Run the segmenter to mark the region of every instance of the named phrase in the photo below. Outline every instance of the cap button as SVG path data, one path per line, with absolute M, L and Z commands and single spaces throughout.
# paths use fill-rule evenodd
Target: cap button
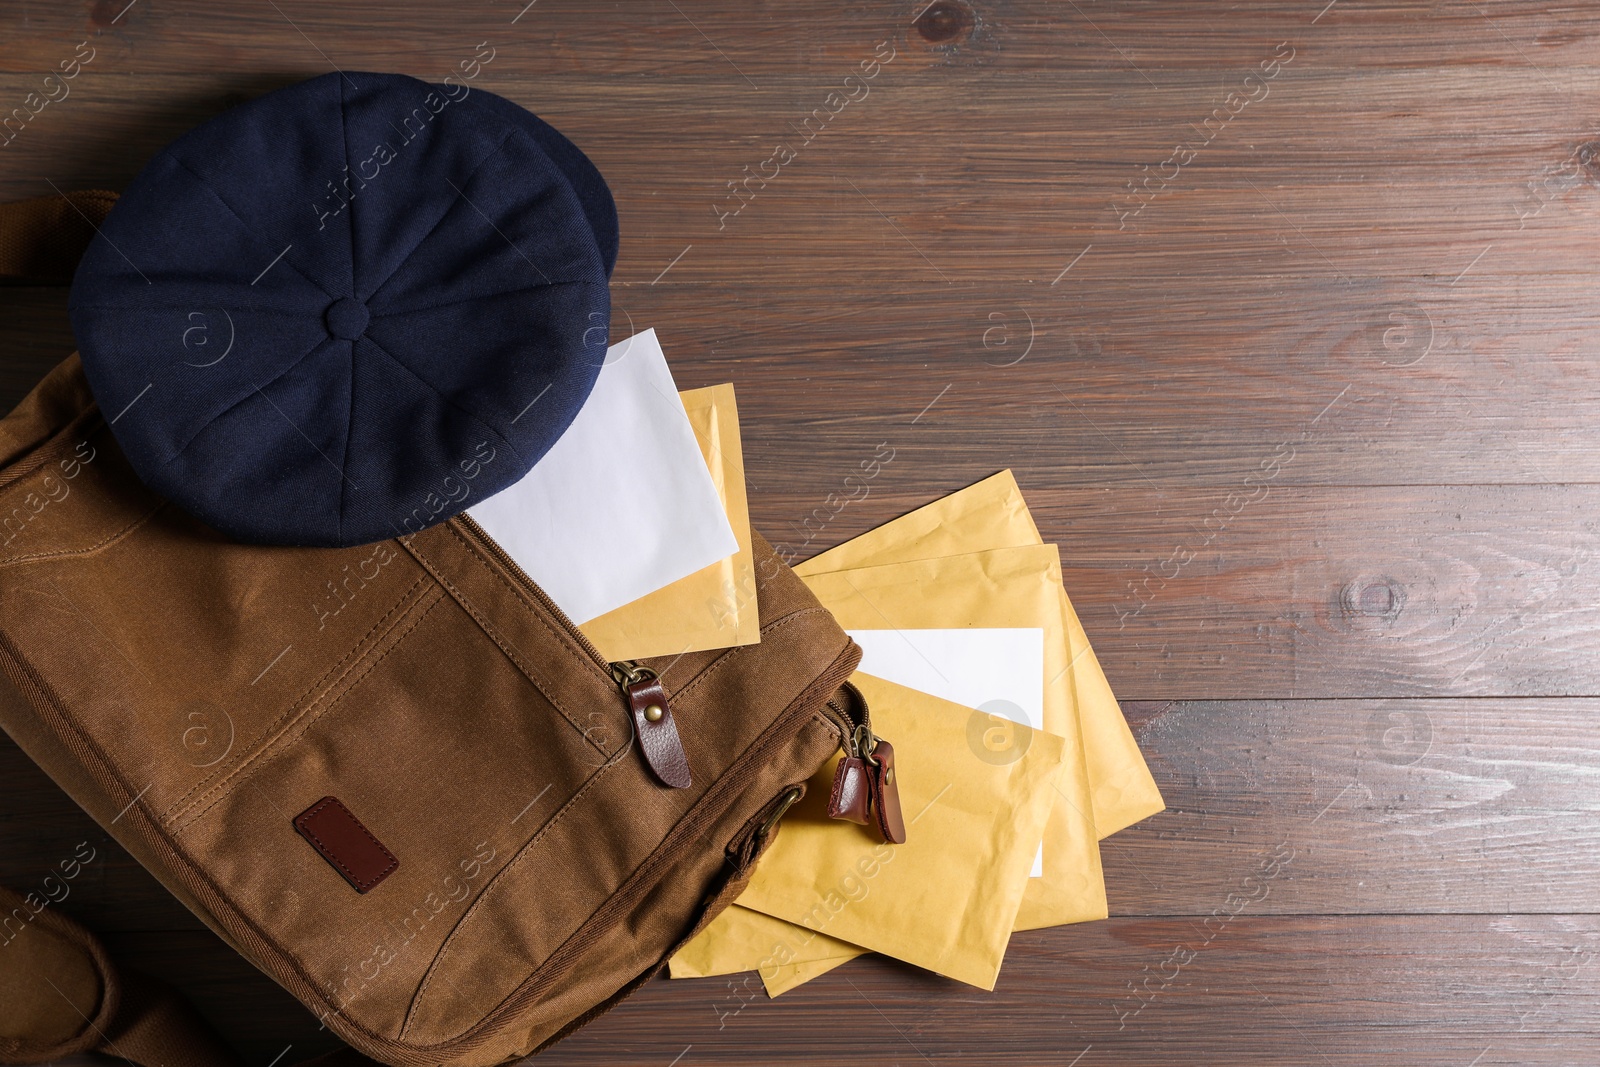
M 335 301 L 326 309 L 324 318 L 328 332 L 335 338 L 353 340 L 360 338 L 364 332 L 370 320 L 370 314 L 363 302 L 347 297 Z

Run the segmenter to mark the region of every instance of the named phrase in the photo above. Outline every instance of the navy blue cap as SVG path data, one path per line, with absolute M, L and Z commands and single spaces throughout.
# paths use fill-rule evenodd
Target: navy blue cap
M 608 279 L 619 247 L 616 210 L 602 176 L 570 140 L 518 105 L 466 84 L 435 86 L 400 74 L 328 74 L 242 104 L 175 141 L 134 178 L 79 264 L 68 306 L 88 380 L 118 442 L 145 484 L 229 535 L 256 543 L 347 546 L 398 536 L 443 520 L 520 479 L 576 417 L 605 359 L 609 313 Z

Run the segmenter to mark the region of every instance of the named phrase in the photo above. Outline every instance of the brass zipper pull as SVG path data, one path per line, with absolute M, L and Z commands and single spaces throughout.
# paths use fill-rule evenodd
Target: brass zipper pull
M 762 850 L 784 816 L 795 803 L 805 795 L 806 787 L 804 783 L 797 783 L 786 788 L 772 801 L 767 804 L 760 815 L 760 820 L 752 832 L 742 835 L 729 844 L 725 854 L 736 870 L 742 871 L 748 867 Z
M 654 671 L 633 661 L 610 664 L 610 672 L 626 698 L 639 750 L 654 776 L 663 784 L 672 788 L 688 788 L 692 783 L 690 768 L 673 717 L 666 690 Z
M 758 828 L 755 838 L 758 847 L 770 834 L 790 808 L 805 795 L 805 787 L 802 783 L 787 788 L 774 804 Z

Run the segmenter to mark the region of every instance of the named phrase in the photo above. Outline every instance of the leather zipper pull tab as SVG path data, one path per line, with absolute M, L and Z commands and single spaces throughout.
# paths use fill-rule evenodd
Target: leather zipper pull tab
M 870 820 L 870 778 L 865 761 L 860 756 L 845 754 L 838 762 L 826 812 L 830 818 L 848 820 L 865 826 Z
M 869 777 L 868 781 L 872 799 L 872 808 L 878 828 L 885 841 L 895 844 L 904 844 L 907 836 L 902 814 L 896 779 L 893 746 L 887 741 L 879 737 L 867 757 Z
M 886 842 L 903 845 L 907 837 L 902 815 L 894 766 L 894 752 L 891 744 L 873 734 L 865 724 L 857 726 L 850 736 L 847 749 L 837 765 L 827 810 L 830 817 L 875 826 Z
M 632 663 L 612 664 L 612 672 L 627 699 L 635 736 L 642 756 L 653 774 L 662 784 L 672 788 L 688 788 L 692 783 L 690 768 L 674 720 L 665 688 L 654 671 Z

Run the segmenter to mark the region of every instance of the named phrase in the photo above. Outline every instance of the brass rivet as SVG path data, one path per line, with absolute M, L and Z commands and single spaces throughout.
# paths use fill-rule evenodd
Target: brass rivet
M 664 714 L 664 710 L 659 704 L 651 704 L 645 708 L 644 713 L 645 718 L 650 722 L 656 722 L 661 720 Z
M 885 779 L 886 784 L 893 784 L 894 780 L 894 768 L 890 767 L 886 772 Z

